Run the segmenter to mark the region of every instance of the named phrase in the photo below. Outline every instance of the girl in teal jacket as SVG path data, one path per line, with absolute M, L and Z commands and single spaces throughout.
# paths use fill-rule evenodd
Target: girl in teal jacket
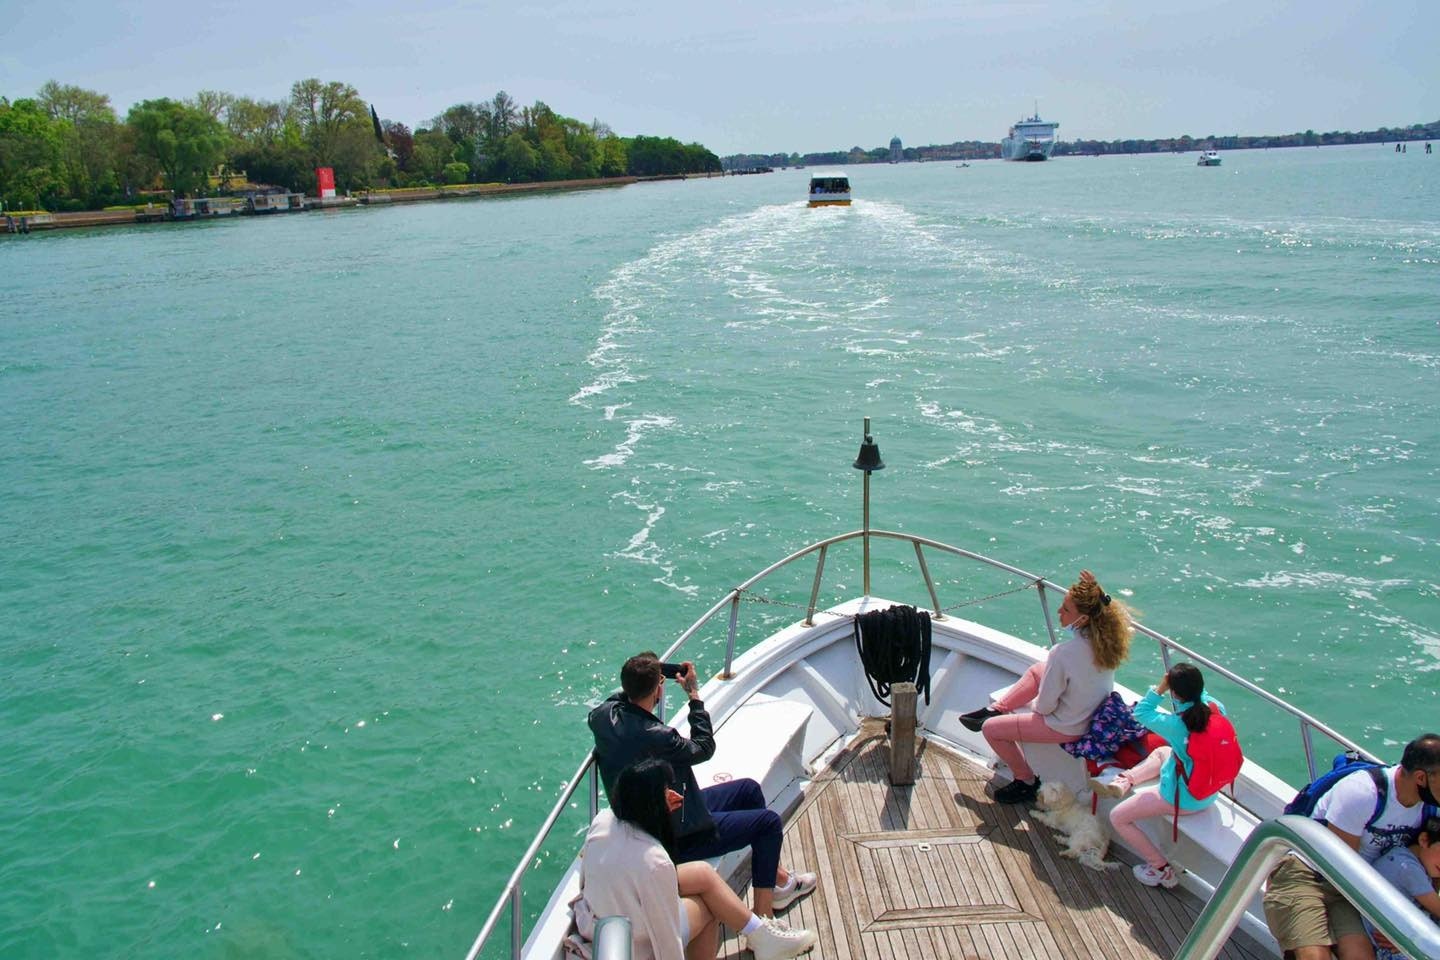
M 1136 822 L 1173 813 L 1178 792 L 1180 815 L 1192 814 L 1210 806 L 1218 798 L 1218 793 L 1199 800 L 1190 793 L 1187 782 L 1178 782 L 1177 763 L 1182 764 L 1187 775 L 1193 771 L 1193 762 L 1185 750 L 1190 732 L 1204 730 L 1212 709 L 1224 714 L 1224 705 L 1204 692 L 1203 674 L 1193 664 L 1181 663 L 1173 666 L 1133 709 L 1136 720 L 1165 739 L 1168 745 L 1156 748 L 1143 762 L 1109 780 L 1095 779 L 1090 784 L 1097 794 L 1124 797 L 1133 787 L 1160 778 L 1157 790 L 1144 789 L 1118 804 L 1109 815 L 1116 834 L 1146 859 L 1133 868 L 1137 879 L 1149 886 L 1175 887 L 1179 881 L 1172 866 Z M 1174 714 L 1161 705 L 1169 692 L 1177 699 Z

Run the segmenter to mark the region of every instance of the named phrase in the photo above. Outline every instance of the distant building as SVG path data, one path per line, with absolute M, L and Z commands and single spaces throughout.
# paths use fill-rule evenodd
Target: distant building
M 899 163 L 903 158 L 902 142 L 898 136 L 892 138 L 889 144 L 889 163 Z

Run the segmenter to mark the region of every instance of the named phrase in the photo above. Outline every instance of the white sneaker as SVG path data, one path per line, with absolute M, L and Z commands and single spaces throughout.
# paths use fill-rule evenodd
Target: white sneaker
M 772 908 L 777 911 L 785 909 L 798 900 L 810 894 L 816 889 L 818 878 L 814 873 L 791 873 L 789 887 L 776 887 L 773 895 Z
M 1112 767 L 1104 770 L 1097 776 L 1089 779 L 1088 784 L 1091 790 L 1096 796 L 1105 797 L 1122 798 L 1128 793 L 1132 786 L 1127 775 L 1122 770 Z
M 1172 889 L 1177 886 L 1179 881 L 1171 865 L 1167 863 L 1163 868 L 1158 869 L 1146 863 L 1134 865 L 1133 870 L 1135 876 L 1141 883 L 1151 887 L 1158 886 L 1168 889 Z
M 791 929 L 781 923 L 769 918 L 762 918 L 762 926 L 746 937 L 747 943 L 756 960 L 782 960 L 797 956 L 808 951 L 815 945 L 817 938 L 813 931 Z

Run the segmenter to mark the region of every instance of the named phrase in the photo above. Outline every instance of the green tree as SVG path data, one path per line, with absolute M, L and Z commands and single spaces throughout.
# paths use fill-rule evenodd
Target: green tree
M 237 100 L 233 95 L 219 91 L 201 90 L 187 104 L 206 113 L 218 121 L 224 121 L 229 107 Z
M 607 177 L 625 176 L 629 168 L 629 154 L 627 141 L 620 137 L 611 135 L 604 138 L 600 141 L 600 176 Z
M 314 192 L 316 180 L 307 147 L 297 139 L 282 138 L 272 142 L 242 145 L 232 156 L 231 164 L 233 169 L 244 170 L 251 182 L 276 185 L 298 192 Z
M 296 82 L 292 87 L 291 105 L 305 140 L 312 149 L 315 161 L 321 165 L 334 165 L 335 153 L 342 129 L 361 123 L 369 124 L 368 110 L 355 89 L 350 85 L 338 82 L 325 82 L 312 78 Z
M 420 129 L 414 134 L 412 159 L 410 165 L 410 171 L 414 179 L 421 180 L 430 183 L 444 183 L 444 172 L 446 165 L 454 161 L 454 144 L 442 131 L 433 129 Z
M 453 154 L 455 161 L 466 163 L 472 171 L 478 174 L 482 165 L 479 160 L 488 136 L 491 124 L 491 109 L 489 104 L 463 103 L 448 108 L 431 122 L 430 127 L 444 132 L 454 145 Z
M 540 166 L 540 159 L 536 151 L 518 131 L 508 134 L 501 145 L 499 162 L 503 175 L 512 182 L 526 182 L 534 180 Z
M 0 97 L 0 198 L 8 209 L 52 209 L 67 196 L 64 159 L 66 122 L 53 120 L 35 99 L 21 99 L 12 104 Z
M 130 110 L 126 121 L 135 132 L 137 152 L 153 159 L 164 177 L 167 186 L 177 195 L 190 193 L 206 185 L 210 174 L 225 157 L 226 133 L 220 122 L 203 110 L 166 98 L 141 102 Z
M 52 79 L 42 86 L 37 94 L 36 100 L 53 119 L 65 120 L 73 124 L 89 121 L 100 120 L 115 122 L 116 117 L 107 95 L 70 85 L 62 85 Z
M 369 185 L 385 155 L 375 138 L 369 109 L 352 86 L 339 82 L 325 82 L 312 78 L 297 82 L 292 86 L 291 101 L 292 118 L 297 124 L 311 152 L 312 166 L 333 166 L 338 188 L 352 189 Z
M 36 100 L 54 122 L 62 140 L 66 198 L 59 203 L 60 209 L 79 209 L 89 205 L 98 206 L 114 198 L 120 188 L 116 172 L 121 134 L 107 95 L 54 81 L 47 81 L 36 96 Z
M 496 93 L 492 99 L 487 140 L 498 147 L 508 136 L 515 127 L 518 115 L 516 102 L 503 90 Z
M 283 136 L 290 121 L 290 108 L 287 102 L 274 102 L 237 97 L 225 109 L 225 124 L 232 137 L 249 145 L 256 145 L 275 142 Z
M 66 205 L 76 208 L 99 206 L 118 198 L 120 186 L 118 172 L 122 132 L 107 95 L 70 85 L 64 85 L 52 80 L 41 87 L 36 99 L 52 119 L 61 125 L 69 201 Z
M 683 145 L 673 138 L 638 136 L 629 141 L 629 156 L 628 173 L 638 176 L 670 175 L 684 173 L 717 171 L 722 169 L 719 158 L 700 144 Z

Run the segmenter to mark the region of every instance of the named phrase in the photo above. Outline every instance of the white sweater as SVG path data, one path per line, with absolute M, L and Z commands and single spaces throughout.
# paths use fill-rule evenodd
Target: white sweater
M 627 916 L 631 919 L 633 960 L 683 960 L 685 943 L 681 943 L 678 882 L 675 865 L 659 842 L 648 833 L 618 818 L 608 809 L 599 813 L 589 828 L 582 855 L 582 892 L 596 919 L 613 915 Z
M 1096 666 L 1090 640 L 1078 632 L 1075 638 L 1061 643 L 1050 650 L 1039 689 L 1032 706 L 1033 713 L 1043 717 L 1047 726 L 1058 733 L 1079 737 L 1088 731 L 1092 715 L 1114 687 L 1114 670 L 1103 670 Z

